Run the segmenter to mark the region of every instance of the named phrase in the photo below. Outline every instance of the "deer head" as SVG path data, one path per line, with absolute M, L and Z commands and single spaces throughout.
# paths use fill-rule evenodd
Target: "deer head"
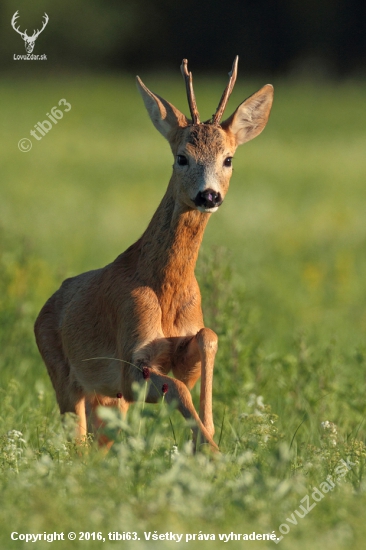
M 172 180 L 175 191 L 175 197 L 182 207 L 208 213 L 215 212 L 222 203 L 227 191 L 232 171 L 232 158 L 237 147 L 259 135 L 265 127 L 268 120 L 273 100 L 273 87 L 268 84 L 240 104 L 229 118 L 220 122 L 236 80 L 238 61 L 236 56 L 228 81 L 214 116 L 205 122 L 200 121 L 193 89 L 192 73 L 188 72 L 188 62 L 184 58 L 181 70 L 186 83 L 187 95 L 191 116 L 191 120 L 170 103 L 152 92 L 137 78 L 138 87 L 153 124 L 169 142 L 175 159 Z
M 27 53 L 32 53 L 34 48 L 35 42 L 41 32 L 43 31 L 49 20 L 48 16 L 45 12 L 44 16 L 43 27 L 39 30 L 34 30 L 33 34 L 30 38 L 26 33 L 27 29 L 23 32 L 20 31 L 18 27 L 15 26 L 16 21 L 19 16 L 19 10 L 13 16 L 11 23 L 14 30 L 20 34 L 25 43 L 25 48 Z

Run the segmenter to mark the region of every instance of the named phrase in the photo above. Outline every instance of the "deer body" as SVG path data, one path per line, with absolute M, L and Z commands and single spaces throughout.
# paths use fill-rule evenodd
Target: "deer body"
M 205 441 L 215 448 L 212 412 L 212 385 L 214 362 L 217 346 L 217 336 L 211 329 L 204 327 L 199 288 L 194 271 L 204 231 L 210 215 L 219 208 L 227 191 L 231 174 L 231 159 L 237 146 L 258 134 L 266 124 L 272 102 L 272 86 L 267 86 L 243 103 L 224 124 L 199 123 L 193 93 L 189 88 L 191 75 L 185 72 L 193 124 L 171 104 L 149 91 L 138 78 L 138 87 L 154 125 L 169 141 L 175 159 L 172 175 L 166 193 L 142 237 L 106 267 L 67 279 L 41 310 L 35 325 L 37 343 L 54 386 L 61 413 L 75 412 L 80 418 L 80 437 L 87 433 L 86 411 L 90 412 L 95 429 L 100 425 L 95 409 L 98 405 L 117 406 L 125 413 L 133 398 L 132 382 L 150 378 L 145 401 L 155 403 L 167 389 L 165 400 L 176 400 L 178 408 L 185 418 L 195 420 L 194 440 L 200 430 Z M 189 391 L 201 376 L 200 415 L 195 411 Z M 172 371 L 175 378 L 166 376 Z

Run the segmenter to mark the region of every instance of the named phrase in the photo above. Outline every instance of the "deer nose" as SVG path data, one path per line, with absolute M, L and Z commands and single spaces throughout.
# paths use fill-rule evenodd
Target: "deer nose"
M 223 200 L 220 193 L 215 191 L 211 189 L 206 189 L 208 190 L 198 192 L 197 196 L 194 200 L 195 205 L 199 207 L 200 206 L 208 209 L 220 206 L 222 204 Z

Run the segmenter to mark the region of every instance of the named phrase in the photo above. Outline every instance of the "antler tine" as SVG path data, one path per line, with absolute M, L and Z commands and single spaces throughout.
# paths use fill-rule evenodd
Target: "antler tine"
M 218 106 L 214 115 L 212 119 L 212 124 L 219 124 L 223 115 L 225 109 L 229 98 L 231 94 L 236 81 L 237 76 L 238 60 L 238 56 L 236 56 L 231 70 L 228 74 L 229 74 L 229 81 L 223 93 Z
M 49 18 L 47 14 L 45 12 L 43 16 L 44 20 L 42 23 L 42 28 L 40 30 L 34 31 L 34 34 L 36 38 L 37 38 L 42 31 L 43 31 L 47 24 L 49 20 Z
M 19 10 L 17 10 L 14 14 L 12 18 L 11 23 L 14 29 L 14 27 L 15 23 L 19 16 Z
M 13 16 L 12 21 L 11 19 L 11 24 L 14 30 L 19 33 L 22 37 L 26 36 L 26 30 L 23 34 L 19 29 L 20 29 L 20 26 L 16 27 L 17 20 L 19 17 L 19 10 L 17 10 Z
M 186 88 L 188 101 L 191 115 L 193 124 L 200 124 L 200 120 L 193 89 L 192 74 L 191 72 L 188 72 L 188 63 L 187 59 L 183 59 L 181 67 L 181 71 L 186 84 Z

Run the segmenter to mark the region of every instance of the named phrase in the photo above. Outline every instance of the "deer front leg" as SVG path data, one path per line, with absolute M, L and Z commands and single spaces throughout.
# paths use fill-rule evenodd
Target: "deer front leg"
M 165 400 L 169 403 L 176 402 L 178 409 L 185 419 L 189 420 L 192 419 L 196 422 L 192 428 L 194 445 L 195 447 L 200 431 L 203 437 L 203 441 L 208 443 L 215 450 L 219 450 L 211 435 L 202 422 L 195 409 L 190 392 L 185 383 L 155 371 L 153 367 L 148 366 L 148 362 L 140 359 L 134 362 L 139 366 L 138 370 L 129 368 L 129 382 L 128 386 L 131 387 L 133 381 L 142 382 L 144 379 L 149 380 L 147 392 L 145 399 L 146 403 L 157 403 L 165 394 Z M 132 401 L 132 394 L 127 396 L 127 399 Z
M 193 388 L 201 374 L 200 409 L 200 419 L 211 437 L 213 436 L 215 431 L 212 412 L 212 393 L 214 362 L 218 345 L 218 337 L 210 328 L 202 328 L 194 337 L 190 337 L 181 342 L 173 368 L 173 372 L 175 377 L 185 383 L 189 389 Z
M 199 431 L 202 435 L 205 442 L 206 440 L 214 450 L 219 450 L 215 442 L 214 442 L 210 433 L 206 428 L 200 419 L 194 407 L 190 392 L 184 383 L 180 381 L 151 371 L 151 381 L 146 398 L 146 402 L 155 403 L 159 401 L 165 391 L 165 399 L 169 404 L 173 401 L 177 402 L 178 409 L 186 420 L 194 419 L 195 424 L 192 428 L 194 447 L 198 439 Z
M 129 404 L 123 397 L 115 399 L 98 395 L 94 395 L 93 398 L 89 399 L 87 410 L 88 422 L 89 423 L 95 438 L 99 446 L 104 448 L 106 452 L 112 447 L 114 441 L 108 438 L 108 436 L 103 432 L 106 426 L 106 422 L 101 419 L 98 414 L 98 407 L 102 406 L 105 407 L 113 407 L 118 408 L 124 417 L 126 417 L 129 406 Z
M 214 363 L 216 354 L 218 347 L 218 337 L 210 328 L 203 328 L 196 336 L 197 343 L 201 359 L 201 379 L 200 402 L 200 418 L 211 436 L 213 436 L 215 431 L 213 420 L 212 407 L 212 397 L 213 377 Z

